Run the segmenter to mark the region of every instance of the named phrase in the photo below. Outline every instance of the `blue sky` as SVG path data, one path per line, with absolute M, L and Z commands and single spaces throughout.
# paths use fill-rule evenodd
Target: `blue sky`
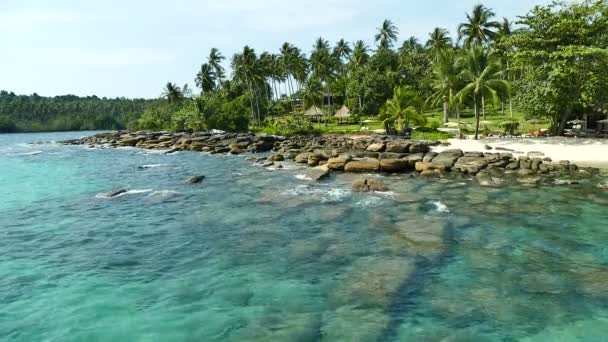
M 288 41 L 309 52 L 316 37 L 322 36 L 334 42 L 342 37 L 350 41 L 363 39 L 371 45 L 377 28 L 384 19 L 390 19 L 400 28 L 400 41 L 414 35 L 425 42 L 430 31 L 437 26 L 448 28 L 452 32 L 478 0 L 428 0 L 422 1 L 390 0 L 309 0 L 302 1 L 278 0 L 249 1 L 245 0 L 175 0 L 171 1 L 143 0 L 53 0 L 1 0 L 0 5 L 0 33 L 2 48 L 0 52 L 0 88 L 26 94 L 35 93 L 48 96 L 63 94 L 138 97 L 159 97 L 165 82 L 170 81 L 193 86 L 194 75 L 211 47 L 218 47 L 225 56 L 230 56 L 247 44 L 255 48 L 257 52 L 265 51 L 276 52 L 283 42 Z M 486 0 L 483 4 L 494 9 L 498 16 L 511 18 L 525 13 L 535 4 L 549 3 L 549 0 Z

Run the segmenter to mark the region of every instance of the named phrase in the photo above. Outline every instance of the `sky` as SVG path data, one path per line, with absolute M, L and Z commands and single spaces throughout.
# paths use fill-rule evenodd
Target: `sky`
M 333 43 L 341 38 L 351 41 L 362 39 L 372 46 L 374 35 L 384 19 L 391 19 L 400 30 L 399 41 L 415 36 L 425 43 L 430 31 L 437 27 L 444 27 L 454 33 L 458 24 L 479 0 L 299 0 L 174 0 L 170 1 L 146 0 L 0 0 L 0 88 L 20 94 L 37 93 L 44 96 L 68 94 L 113 97 L 148 98 L 159 97 L 167 81 L 194 86 L 194 76 L 213 46 L 218 48 L 227 59 L 247 44 L 259 52 L 266 51 L 277 53 L 283 42 L 293 43 L 309 53 L 316 38 L 321 36 Z M 484 0 L 484 4 L 494 10 L 498 16 L 512 19 L 524 14 L 535 5 L 546 3 L 550 0 Z

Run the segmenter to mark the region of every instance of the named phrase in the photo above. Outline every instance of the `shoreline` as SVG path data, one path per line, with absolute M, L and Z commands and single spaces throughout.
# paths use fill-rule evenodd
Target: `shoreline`
M 245 153 L 272 153 L 267 157 L 250 159 L 266 167 L 274 166 L 276 162 L 291 161 L 309 166 L 306 177 L 312 181 L 321 180 L 333 172 L 362 173 L 406 173 L 425 178 L 444 178 L 450 174 L 460 175 L 475 180 L 482 186 L 497 187 L 510 184 L 517 184 L 525 186 L 556 185 L 570 185 L 588 181 L 600 173 L 598 168 L 580 166 L 565 160 L 555 161 L 532 144 L 532 148 L 525 149 L 521 146 L 506 145 L 517 149 L 485 141 L 464 141 L 445 142 L 413 141 L 399 137 L 374 135 L 368 136 L 329 135 L 321 136 L 297 136 L 289 137 L 243 133 L 208 132 L 186 133 L 141 131 L 135 132 L 118 131 L 63 141 L 62 144 L 116 147 L 132 147 L 154 150 L 161 150 L 165 153 L 188 151 L 237 155 Z M 365 178 L 362 184 L 353 184 L 353 189 L 363 191 L 381 191 L 382 185 L 369 183 Z

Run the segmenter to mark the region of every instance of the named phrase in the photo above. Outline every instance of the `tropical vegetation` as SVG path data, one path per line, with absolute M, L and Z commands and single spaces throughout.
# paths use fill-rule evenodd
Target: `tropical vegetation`
M 475 137 L 488 132 L 487 117 L 499 112 L 509 133 L 517 128 L 514 113 L 524 112 L 524 120 L 546 120 L 556 134 L 563 132 L 567 120 L 584 115 L 599 116 L 608 114 L 608 19 L 608 0 L 596 0 L 581 2 L 556 2 L 536 7 L 514 21 L 498 17 L 493 10 L 481 4 L 474 6 L 457 28 L 455 37 L 443 26 L 433 29 L 425 43 L 412 36 L 400 42 L 398 27 L 390 20 L 384 20 L 368 39 L 373 42 L 339 40 L 333 43 L 319 36 L 309 48 L 300 48 L 287 41 L 274 52 L 257 51 L 249 45 L 229 58 L 213 47 L 192 78 L 198 90 L 195 95 L 186 85 L 166 84 L 161 100 L 105 100 L 106 112 L 93 111 L 83 118 L 80 109 L 61 110 L 60 119 L 73 112 L 74 128 L 112 128 L 188 130 L 217 129 L 242 131 L 249 129 L 288 134 L 328 131 L 335 123 L 332 114 L 344 104 L 351 110 L 353 120 L 372 116 L 390 131 L 399 134 L 408 132 L 412 126 L 438 125 L 436 120 L 428 120 L 428 112 L 442 112 L 441 125 L 453 121 L 461 128 L 461 118 L 473 116 Z M 32 128 L 35 121 L 50 127 L 55 119 L 24 103 L 31 103 L 33 99 L 11 100 L 7 107 L 7 94 L 0 96 L 0 128 L 6 131 Z M 316 124 L 302 116 L 304 110 L 314 106 L 320 108 L 324 115 Z M 96 121 L 94 125 L 87 125 L 93 117 Z

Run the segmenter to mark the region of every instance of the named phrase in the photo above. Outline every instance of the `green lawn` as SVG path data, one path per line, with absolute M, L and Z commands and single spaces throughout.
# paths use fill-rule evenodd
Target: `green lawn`
M 524 113 L 514 110 L 512 118 L 507 109 L 506 116 L 497 111 L 488 111 L 486 114 L 486 118 L 481 117 L 480 122 L 487 121 L 490 123 L 480 123 L 480 130 L 484 130 L 486 126 L 491 131 L 503 131 L 499 124 L 504 121 L 516 121 L 520 123 L 518 131 L 522 133 L 527 133 L 533 129 L 537 131 L 539 128 L 546 129 L 550 128 L 550 121 L 546 119 L 536 123 L 528 122 L 525 118 Z M 466 111 L 461 114 L 461 121 L 470 124 L 466 127 L 469 131 L 473 131 L 475 127 L 475 118 L 472 111 Z M 432 111 L 424 114 L 429 122 L 434 121 L 441 123 L 441 127 L 443 127 L 443 112 L 437 111 Z M 455 115 L 449 118 L 449 122 L 457 122 Z

